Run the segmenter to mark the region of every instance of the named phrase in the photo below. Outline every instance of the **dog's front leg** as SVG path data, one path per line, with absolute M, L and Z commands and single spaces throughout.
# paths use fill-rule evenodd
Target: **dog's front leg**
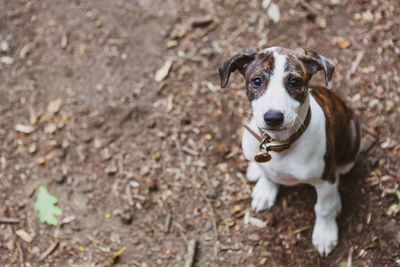
M 341 202 L 339 193 L 338 189 L 339 177 L 337 177 L 336 181 L 333 185 L 327 182 L 315 186 L 317 194 L 317 202 L 315 206 L 315 215 L 316 219 L 312 237 L 313 246 L 314 245 L 318 251 L 320 255 L 327 256 L 333 249 L 337 245 L 338 241 L 338 227 L 336 221 L 336 216 L 340 213 L 341 207 Z
M 258 179 L 256 184 L 252 192 L 252 208 L 257 211 L 261 211 L 270 208 L 274 205 L 278 191 L 278 185 L 273 182 L 263 173 L 262 173 L 261 177 Z

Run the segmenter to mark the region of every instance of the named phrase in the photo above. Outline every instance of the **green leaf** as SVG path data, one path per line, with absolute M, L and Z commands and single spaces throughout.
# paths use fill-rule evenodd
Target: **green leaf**
M 399 202 L 400 202 L 400 191 L 397 189 L 393 189 L 392 191 L 392 195 L 393 194 L 397 197 Z
M 340 261 L 340 267 L 347 267 L 347 262 L 346 261 L 342 261 L 341 263 Z M 352 264 L 351 264 L 351 267 L 355 266 Z
M 44 222 L 50 225 L 54 226 L 58 224 L 58 219 L 62 214 L 62 210 L 56 205 L 58 201 L 58 199 L 54 196 L 50 194 L 45 186 L 40 186 L 38 190 L 37 197 L 36 201 L 34 205 L 34 210 L 38 213 L 40 222 Z

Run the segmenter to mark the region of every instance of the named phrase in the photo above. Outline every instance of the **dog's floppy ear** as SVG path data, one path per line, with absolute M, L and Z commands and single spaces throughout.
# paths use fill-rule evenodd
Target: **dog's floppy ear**
M 239 53 L 235 55 L 227 61 L 218 69 L 221 82 L 221 86 L 222 88 L 226 87 L 227 83 L 228 83 L 230 75 L 230 73 L 236 71 L 234 70 L 238 70 L 243 74 L 245 73 L 244 72 L 249 63 L 253 61 L 258 51 L 258 49 L 254 48 L 248 48 Z
M 323 71 L 323 75 L 326 87 L 330 89 L 332 85 L 332 79 L 335 68 L 335 66 L 333 62 L 326 58 L 309 49 L 304 49 L 305 53 L 306 56 L 304 56 L 300 58 L 304 64 L 310 76 L 314 75 L 317 71 L 321 70 Z

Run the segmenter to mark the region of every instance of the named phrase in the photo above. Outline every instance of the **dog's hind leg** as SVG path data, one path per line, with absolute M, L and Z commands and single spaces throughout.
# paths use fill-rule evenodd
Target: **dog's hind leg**
M 274 205 L 278 191 L 278 185 L 273 182 L 263 174 L 258 180 L 252 192 L 252 208 L 257 211 L 261 211 L 270 208 Z

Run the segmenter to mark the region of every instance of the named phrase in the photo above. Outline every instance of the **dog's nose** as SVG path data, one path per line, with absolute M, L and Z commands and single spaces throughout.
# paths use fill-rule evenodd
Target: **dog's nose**
M 270 110 L 265 113 L 264 114 L 264 120 L 268 126 L 277 126 L 281 125 L 284 119 L 284 116 L 282 112 L 275 110 Z

